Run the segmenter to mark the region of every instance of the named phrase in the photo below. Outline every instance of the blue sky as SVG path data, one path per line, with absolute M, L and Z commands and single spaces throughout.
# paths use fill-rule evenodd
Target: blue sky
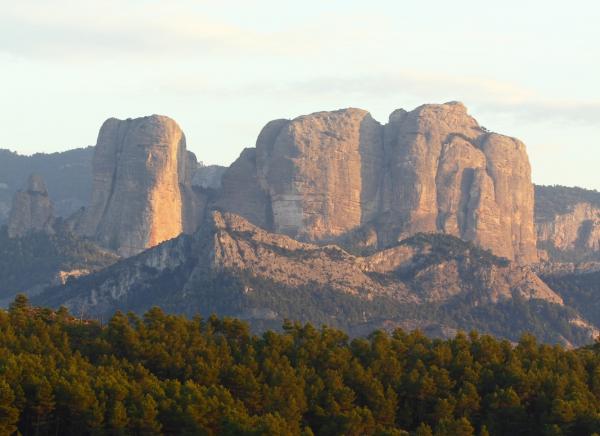
M 382 123 L 395 108 L 411 109 L 425 102 L 463 101 L 481 124 L 494 131 L 518 137 L 528 145 L 534 179 L 537 183 L 575 185 L 600 189 L 600 2 L 593 0 L 553 1 L 400 1 L 306 0 L 302 1 L 102 0 L 0 0 L 0 146 L 26 153 L 58 151 L 95 143 L 97 132 L 104 119 L 113 116 L 124 118 L 156 113 L 168 115 L 179 122 L 187 136 L 188 146 L 205 163 L 230 164 L 245 146 L 253 146 L 260 128 L 271 119 L 293 117 L 310 112 L 348 107 L 366 108 Z

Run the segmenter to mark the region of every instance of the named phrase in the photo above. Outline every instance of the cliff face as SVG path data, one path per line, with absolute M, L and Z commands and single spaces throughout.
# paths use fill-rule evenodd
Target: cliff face
M 580 249 L 584 251 L 600 251 L 600 208 L 588 203 L 577 203 L 570 212 L 555 216 L 552 220 L 539 222 L 537 228 L 538 240 L 542 242 L 550 242 L 557 250 L 571 250 Z
M 538 245 L 545 260 L 568 262 L 591 262 L 600 260 L 600 193 L 579 188 L 570 188 L 558 186 L 536 186 L 536 221 Z
M 349 238 L 358 246 L 382 248 L 418 232 L 442 232 L 475 242 L 501 256 L 524 263 L 537 261 L 533 215 L 533 188 L 525 146 L 518 140 L 485 131 L 469 116 L 463 104 L 453 102 L 441 105 L 424 105 L 410 112 L 398 110 L 391 114 L 388 124 L 382 126 L 363 110 L 353 109 L 317 113 L 292 120 L 277 120 L 267 124 L 258 137 L 255 151 L 247 150 L 223 177 L 223 196 L 220 205 L 226 210 L 241 214 L 255 223 L 271 230 L 309 241 L 322 241 Z M 235 185 L 253 194 L 242 195 Z
M 103 124 L 99 134 L 93 161 L 93 187 L 91 204 L 84 214 L 77 226 L 78 233 L 94 238 L 101 244 L 116 251 L 123 256 L 129 256 L 185 232 L 194 231 L 198 220 L 198 202 L 202 203 L 191 187 L 192 171 L 195 167 L 195 157 L 186 151 L 185 136 L 174 120 L 163 116 L 154 115 L 148 117 L 124 120 L 110 119 Z
M 41 176 L 32 174 L 29 178 L 25 189 L 17 192 L 14 196 L 8 224 L 8 233 L 9 237 L 14 238 L 23 236 L 32 231 L 38 231 L 53 232 L 52 228 L 53 218 L 53 209 L 44 180 Z
M 379 191 L 384 163 L 384 152 L 381 126 L 365 111 L 356 108 L 331 112 L 322 112 L 298 118 L 292 121 L 276 121 L 267 125 L 258 138 L 256 147 L 258 183 L 262 190 L 268 194 L 271 203 L 273 227 L 275 231 L 311 241 L 332 239 L 373 219 L 379 209 Z

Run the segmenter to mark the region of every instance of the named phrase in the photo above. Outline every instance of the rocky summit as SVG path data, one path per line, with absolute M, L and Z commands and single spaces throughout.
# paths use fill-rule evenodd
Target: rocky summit
M 93 160 L 93 187 L 91 203 L 76 224 L 76 231 L 81 235 L 93 238 L 106 247 L 114 250 L 123 257 L 135 254 L 182 233 L 194 231 L 199 220 L 198 211 L 202 209 L 203 198 L 192 190 L 191 178 L 196 166 L 195 156 L 186 150 L 185 136 L 176 122 L 165 116 L 155 115 L 141 118 L 122 120 L 111 118 L 104 123 L 99 134 Z
M 225 173 L 222 180 L 222 195 L 218 202 L 219 208 L 243 215 L 258 226 L 305 241 L 346 241 L 353 246 L 366 249 L 381 249 L 418 232 L 438 232 L 456 236 L 492 250 L 497 255 L 525 264 L 537 261 L 534 219 L 534 193 L 529 162 L 524 144 L 516 139 L 490 132 L 480 126 L 461 103 L 451 102 L 439 105 L 427 104 L 409 112 L 400 109 L 392 113 L 387 124 L 381 125 L 365 110 L 351 109 L 316 113 L 291 120 L 276 120 L 267 124 L 258 137 L 255 149 L 246 149 Z
M 53 214 L 53 207 L 48 195 L 48 191 L 44 180 L 40 175 L 32 174 L 28 179 L 26 188 L 17 192 L 14 196 L 8 224 L 8 233 L 9 237 L 14 238 L 21 237 L 32 231 L 37 231 L 52 232 Z

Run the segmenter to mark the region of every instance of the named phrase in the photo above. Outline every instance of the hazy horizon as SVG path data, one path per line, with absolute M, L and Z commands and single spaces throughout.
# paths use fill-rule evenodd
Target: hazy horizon
M 306 1 L 292 9 L 273 1 L 242 2 L 144 1 L 0 1 L 0 62 L 3 129 L 0 134 L 0 146 L 25 154 L 60 151 L 95 144 L 100 125 L 108 117 L 128 118 L 160 113 L 175 119 L 186 133 L 188 148 L 207 164 L 229 165 L 245 147 L 253 146 L 261 127 L 274 118 L 289 118 L 318 111 L 357 106 L 368 111 L 383 124 L 395 108 L 411 109 L 422 104 L 460 100 L 481 124 L 491 130 L 523 140 L 528 147 L 534 182 L 600 189 L 598 172 L 600 125 L 600 55 L 597 43 L 600 39 L 600 5 L 589 1 L 575 1 L 568 6 L 550 2 L 509 2 L 483 8 L 476 1 L 401 3 L 388 1 L 363 2 L 334 0 L 329 2 Z

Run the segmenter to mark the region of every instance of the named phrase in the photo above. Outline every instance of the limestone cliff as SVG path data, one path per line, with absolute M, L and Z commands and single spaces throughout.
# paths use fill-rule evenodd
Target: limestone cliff
M 424 105 L 410 112 L 398 110 L 391 113 L 388 124 L 382 126 L 364 110 L 352 109 L 317 113 L 290 120 L 277 120 L 267 124 L 258 137 L 255 150 L 247 150 L 223 177 L 223 197 L 219 205 L 226 210 L 241 214 L 257 224 L 277 232 L 308 241 L 352 240 L 355 245 L 380 249 L 418 232 L 440 232 L 456 236 L 490 249 L 496 254 L 521 263 L 530 263 L 537 260 L 533 212 L 533 186 L 525 147 L 519 140 L 486 131 L 469 115 L 461 103 L 453 102 L 441 105 Z
M 571 188 L 559 186 L 536 186 L 536 212 L 535 216 L 537 231 L 538 246 L 541 251 L 544 260 L 564 262 L 587 262 L 600 261 L 600 193 L 579 188 Z
M 93 160 L 93 187 L 91 204 L 76 227 L 79 233 L 93 238 L 106 247 L 114 250 L 123 256 L 129 256 L 185 232 L 194 231 L 199 218 L 198 210 L 204 199 L 198 197 L 191 187 L 192 172 L 195 167 L 195 157 L 186 151 L 185 137 L 177 123 L 168 117 L 154 115 L 142 118 L 122 120 L 111 118 L 104 123 L 99 134 Z
M 32 231 L 38 231 L 53 232 L 52 226 L 53 220 L 53 207 L 48 195 L 48 191 L 45 183 L 42 177 L 33 173 L 29 178 L 25 189 L 17 192 L 14 196 L 8 224 L 8 233 L 9 237 L 14 238 L 23 236 Z
M 581 249 L 587 251 L 600 251 L 600 208 L 588 203 L 577 203 L 570 212 L 557 215 L 552 220 L 540 222 L 537 227 L 538 240 L 551 243 L 557 250 L 570 250 Z

